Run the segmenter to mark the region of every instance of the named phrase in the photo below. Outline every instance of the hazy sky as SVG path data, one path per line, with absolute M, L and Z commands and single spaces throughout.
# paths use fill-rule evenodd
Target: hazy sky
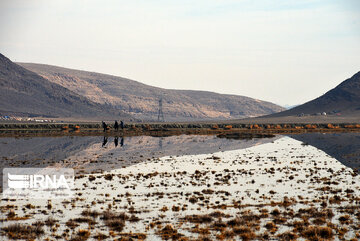
M 282 104 L 299 104 L 312 99 L 324 93 L 360 70 L 360 0 L 166 0 L 42 0 L 0 0 L 0 52 L 14 61 L 43 63 L 116 75 L 136 80 L 147 84 L 166 88 L 208 90 L 223 93 L 243 95 Z

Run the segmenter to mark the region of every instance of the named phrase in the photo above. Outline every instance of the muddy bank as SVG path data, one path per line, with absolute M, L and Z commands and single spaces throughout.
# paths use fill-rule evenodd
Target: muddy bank
M 360 128 L 360 123 L 346 123 L 348 122 L 340 123 L 318 123 L 314 122 L 304 123 L 277 123 L 279 124 L 265 123 L 257 124 L 256 122 L 247 124 L 241 123 L 232 123 L 227 123 L 147 123 L 125 124 L 123 129 L 132 129 L 155 130 L 182 129 L 234 129 L 279 129 L 283 128 L 287 129 L 296 128 L 312 129 L 317 128 L 326 128 L 331 129 L 331 125 L 334 128 Z M 0 123 L 0 130 L 67 130 L 75 129 L 88 130 L 102 130 L 101 123 Z M 109 123 L 109 130 L 113 130 L 113 123 Z
M 290 134 L 314 132 L 332 133 L 341 132 L 360 132 L 360 124 L 349 124 L 345 123 L 339 124 L 254 124 L 222 124 L 200 123 L 173 123 L 151 124 L 131 124 L 125 125 L 125 129 L 115 130 L 111 124 L 105 132 L 102 128 L 100 123 L 96 124 L 92 123 L 70 124 L 27 124 L 13 123 L 11 124 L 0 124 L 0 137 L 52 136 L 115 136 L 134 136 L 145 135 L 162 137 L 176 135 L 188 134 L 217 135 L 224 136 L 231 135 L 236 138 L 244 138 L 261 137 L 262 135 L 277 134 Z

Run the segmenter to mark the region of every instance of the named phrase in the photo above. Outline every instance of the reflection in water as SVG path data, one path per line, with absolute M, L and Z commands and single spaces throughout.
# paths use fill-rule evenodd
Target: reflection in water
M 117 135 L 114 139 L 114 144 L 116 148 L 118 145 L 118 138 Z
M 315 147 L 323 151 L 329 155 L 335 158 L 342 163 L 342 164 L 355 170 L 360 170 L 360 133 L 306 133 L 304 134 L 290 135 L 291 138 L 301 141 L 306 145 L 310 145 Z
M 108 137 L 104 136 L 103 138 L 102 147 L 105 147 L 108 141 Z
M 9 167 L 12 160 L 20 161 L 22 166 L 27 167 L 31 167 L 36 162 L 40 163 L 45 160 L 48 162 L 51 161 L 57 162 L 65 159 L 94 144 L 98 143 L 98 137 L 83 137 L 79 136 L 73 137 L 66 136 L 62 137 L 50 137 L 18 138 L 0 138 L 0 167 Z
M 100 143 L 98 137 L 48 137 L 26 138 L 0 138 L 0 167 L 43 167 L 56 165 L 66 167 L 72 167 L 86 171 L 115 169 L 133 165 L 141 162 L 166 156 L 170 156 L 204 154 L 230 150 L 242 149 L 271 142 L 282 137 L 280 136 L 270 138 L 238 139 L 219 138 L 215 136 L 187 135 L 180 136 L 158 137 L 145 136 L 127 137 L 127 144 L 124 146 L 124 138 L 118 137 L 104 137 Z M 306 133 L 308 134 L 291 135 L 290 137 L 306 143 L 324 151 L 338 160 L 343 164 L 354 169 L 359 169 L 360 165 L 360 133 L 340 133 L 334 134 Z M 109 145 L 108 142 L 114 142 L 114 145 Z
M 163 143 L 163 137 L 160 137 L 159 140 L 159 149 L 162 149 Z
M 158 137 L 144 136 L 127 137 L 127 144 L 124 146 L 124 138 L 116 137 L 103 137 L 100 143 L 98 137 L 55 137 L 51 138 L 47 137 L 30 138 L 4 138 L 0 139 L 0 149 L 2 158 L 1 167 L 8 167 L 13 165 L 18 166 L 24 162 L 26 166 L 39 167 L 43 167 L 56 165 L 66 167 L 84 168 L 87 170 L 108 170 L 128 166 L 151 159 L 167 156 L 214 153 L 214 152 L 247 148 L 252 146 L 270 142 L 280 137 L 268 138 L 260 138 L 241 140 L 235 140 L 223 138 L 218 138 L 214 136 L 188 135 L 182 135 L 180 136 Z M 114 145 L 109 145 L 108 142 L 114 142 Z
M 114 137 L 114 143 L 115 149 L 119 144 L 119 137 L 115 136 L 117 137 Z M 125 138 L 121 137 L 120 142 L 120 146 L 123 147 L 124 143 L 124 139 Z M 106 145 L 101 146 L 103 147 Z

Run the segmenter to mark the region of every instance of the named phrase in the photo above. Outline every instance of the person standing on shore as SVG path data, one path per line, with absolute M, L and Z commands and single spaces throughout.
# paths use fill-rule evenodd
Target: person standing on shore
M 107 129 L 107 124 L 103 121 L 102 120 L 102 125 L 104 133 Z
M 118 121 L 116 119 L 115 122 L 114 127 L 115 131 L 118 131 L 119 127 Z
M 124 127 L 124 122 L 122 121 L 121 120 L 120 125 L 120 126 L 123 131 Z

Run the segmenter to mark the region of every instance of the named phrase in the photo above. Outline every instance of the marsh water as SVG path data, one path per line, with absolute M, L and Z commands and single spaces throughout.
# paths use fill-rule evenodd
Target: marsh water
M 68 137 L 0 138 L 1 167 L 65 167 L 74 168 L 78 177 L 75 181 L 75 197 L 71 200 L 2 200 L 1 204 L 2 226 L 23 222 L 30 223 L 54 218 L 58 224 L 56 229 L 52 226 L 44 225 L 45 233 L 36 238 L 40 240 L 45 237 L 77 240 L 81 235 L 80 230 L 89 230 L 89 239 L 96 239 L 98 234 L 102 234 L 104 239 L 110 240 L 121 237 L 155 240 L 167 239 L 172 237 L 222 239 L 228 235 L 229 239 L 246 240 L 250 234 L 251 239 L 279 239 L 288 240 L 292 235 L 300 240 L 308 239 L 308 233 L 335 240 L 358 238 L 360 227 L 360 181 L 357 171 L 360 166 L 360 133 L 339 133 L 333 134 L 310 133 L 285 136 L 280 135 L 269 138 L 239 139 L 218 138 L 217 136 L 187 135 L 164 137 L 139 136 L 135 137 Z M 107 222 L 103 212 L 125 213 L 128 217 L 123 219 L 123 226 L 114 228 Z M 28 217 L 24 220 L 6 219 L 9 215 L 9 209 L 14 209 L 17 217 Z M 85 210 L 99 213 L 90 217 L 85 214 Z M 3 238 L 10 238 L 6 232 L 2 232 Z M 33 203 L 34 209 L 23 208 Z M 299 223 L 313 230 L 298 227 Z M 73 227 L 68 225 L 70 221 L 77 223 Z M 208 219 L 196 219 L 207 215 Z M 327 227 L 330 233 L 324 234 Z M 82 221 L 79 217 L 88 218 Z
M 46 167 L 50 165 L 57 164 L 74 167 L 79 170 L 92 171 L 102 171 L 120 168 L 150 159 L 158 158 L 166 156 L 174 156 L 204 154 L 209 154 L 217 152 L 242 149 L 260 145 L 273 141 L 286 136 L 279 135 L 272 138 L 264 138 L 242 139 L 218 138 L 217 136 L 199 135 L 179 135 L 181 136 L 158 137 L 146 136 L 124 137 L 107 137 L 91 136 L 81 137 L 77 136 L 18 138 L 0 138 L 0 148 L 1 168 L 12 166 L 31 167 Z M 306 145 L 311 145 L 335 158 L 344 165 L 356 169 L 360 168 L 360 133 L 307 133 L 287 136 L 299 141 Z M 93 161 L 92 165 L 89 166 L 87 161 Z

